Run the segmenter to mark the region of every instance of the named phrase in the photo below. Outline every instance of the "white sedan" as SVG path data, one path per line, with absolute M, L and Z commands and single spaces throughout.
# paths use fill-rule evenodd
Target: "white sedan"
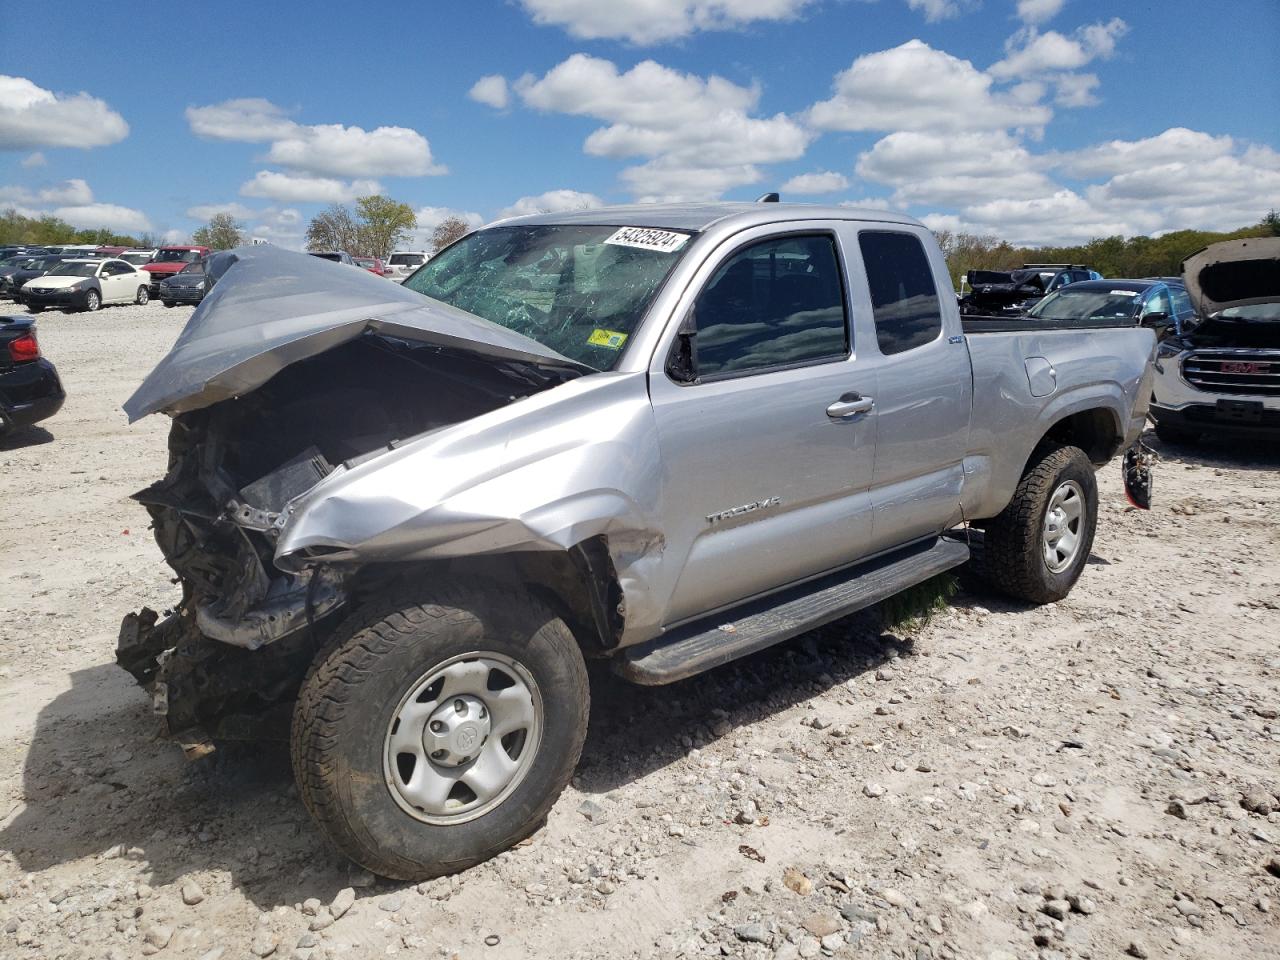
M 149 298 L 150 274 L 121 259 L 86 259 L 63 260 L 43 276 L 31 280 L 23 285 L 16 298 L 35 314 L 51 306 L 62 309 L 95 311 L 107 303 L 147 303 Z

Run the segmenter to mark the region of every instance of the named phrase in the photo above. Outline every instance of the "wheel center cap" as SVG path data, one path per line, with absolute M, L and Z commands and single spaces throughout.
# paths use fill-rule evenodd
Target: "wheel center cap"
M 457 766 L 469 761 L 477 754 L 489 737 L 491 726 L 491 717 L 483 701 L 470 695 L 450 697 L 431 716 L 424 729 L 423 740 L 426 752 L 433 762 L 446 766 Z

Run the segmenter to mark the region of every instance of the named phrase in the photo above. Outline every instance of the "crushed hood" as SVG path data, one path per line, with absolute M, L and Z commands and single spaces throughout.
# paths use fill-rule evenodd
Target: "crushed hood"
M 1182 273 L 1185 286 L 1199 314 L 1203 317 L 1211 317 L 1228 308 L 1264 304 L 1280 303 L 1280 236 L 1223 241 L 1206 247 L 1183 262 Z
M 266 245 L 239 248 L 226 254 L 234 260 L 193 314 L 174 345 L 123 407 L 131 423 L 157 410 L 176 415 L 250 392 L 264 384 L 283 368 L 370 332 L 469 351 L 490 357 L 591 371 L 586 367 L 522 335 L 357 268 Z

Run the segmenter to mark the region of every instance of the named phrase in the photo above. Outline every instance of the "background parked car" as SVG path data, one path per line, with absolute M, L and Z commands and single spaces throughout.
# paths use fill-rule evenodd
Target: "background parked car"
M 350 254 L 344 251 L 309 251 L 310 255 L 318 258 L 346 264 L 354 265 L 354 261 Z
M 176 245 L 160 247 L 145 267 L 151 278 L 150 295 L 158 297 L 160 281 L 179 272 L 189 264 L 209 254 L 212 249 L 206 246 L 186 245 Z
M 1088 280 L 1070 284 L 1046 296 L 1028 311 L 1028 316 L 1039 319 L 1056 320 L 1078 319 L 1083 321 L 1117 320 L 1153 327 L 1160 333 L 1177 323 L 1194 317 L 1194 310 L 1182 281 L 1172 278 Z
M 430 258 L 426 251 L 398 251 L 391 254 L 387 262 L 387 276 L 400 282 L 415 271 Z
M 967 315 L 1020 315 L 1032 307 L 1043 297 L 1069 284 L 1100 278 L 1100 274 L 1083 265 L 1065 264 L 1025 264 L 1021 269 L 1009 271 L 970 270 L 962 280 L 959 301 L 961 312 Z
M 206 271 L 207 258 L 203 258 L 187 265 L 182 271 L 168 277 L 160 282 L 158 296 L 165 307 L 172 307 L 179 303 L 199 303 L 205 296 L 208 286 Z
M 1177 315 L 1175 325 L 1158 345 L 1151 408 L 1157 435 L 1167 443 L 1192 444 L 1206 434 L 1244 438 L 1280 438 L 1280 237 L 1223 241 L 1201 250 L 1183 262 L 1183 279 L 1190 299 L 1198 308 L 1190 319 Z
M 22 261 L 6 274 L 0 271 L 0 298 L 16 300 L 23 285 L 32 279 L 42 276 L 54 267 L 66 260 L 73 259 L 74 255 L 53 254 L 35 257 Z
M 119 258 L 124 260 L 132 264 L 136 267 L 141 267 L 150 262 L 157 252 L 157 249 L 127 249 L 119 255 Z
M 61 408 L 66 397 L 53 363 L 42 357 L 36 335 L 36 324 L 31 318 L 20 316 L 0 316 L 0 436 L 51 417 Z
M 72 310 L 96 311 L 106 303 L 131 303 L 144 304 L 148 302 L 151 279 L 147 272 L 117 258 L 91 259 L 66 259 L 52 268 L 48 273 L 25 283 L 19 290 L 17 299 L 34 313 L 50 307 Z
M 378 276 L 387 276 L 386 267 L 381 259 L 374 257 L 353 257 L 353 261 L 357 266 L 361 267 Z

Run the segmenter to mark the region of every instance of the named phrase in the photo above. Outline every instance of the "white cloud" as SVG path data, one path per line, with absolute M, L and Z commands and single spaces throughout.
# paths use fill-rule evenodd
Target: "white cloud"
M 888 135 L 859 157 L 856 170 L 861 177 L 895 187 L 894 201 L 903 204 L 935 204 L 951 206 L 1004 197 L 1035 197 L 1052 190 L 1053 184 L 1040 170 L 1046 162 L 1032 156 L 1022 144 L 1005 132 L 949 134 L 944 135 L 903 131 Z
M 783 184 L 780 189 L 783 194 L 815 195 L 837 192 L 848 188 L 849 182 L 845 176 L 837 172 L 825 171 L 819 171 L 802 174 L 792 177 Z
M 499 218 L 513 217 L 541 213 L 558 213 L 597 208 L 605 205 L 603 200 L 594 194 L 570 189 L 558 189 L 545 192 L 539 195 L 521 197 L 498 214 Z
M 1078 69 L 1097 59 L 1106 59 L 1113 55 L 1117 41 L 1129 30 L 1127 24 L 1119 17 L 1104 23 L 1100 22 L 1077 29 L 1071 37 L 1052 30 L 1041 34 L 1033 28 L 1017 32 L 1006 43 L 1006 57 L 989 68 L 990 75 L 998 79 L 1009 79 Z
M 253 179 L 243 184 L 239 191 L 242 196 L 266 198 L 288 203 L 312 202 L 333 204 L 349 202 L 360 196 L 380 193 L 382 188 L 377 181 L 362 179 L 351 181 L 263 170 L 258 172 Z
M 209 106 L 187 108 L 186 117 L 193 132 L 205 138 L 242 142 L 270 142 L 265 160 L 308 174 L 335 177 L 414 176 L 437 175 L 448 171 L 433 160 L 429 142 L 423 135 L 409 128 L 386 126 L 367 131 L 361 127 L 338 124 L 302 125 L 289 119 L 285 110 L 264 98 L 230 100 Z
M 428 140 L 414 130 L 401 127 L 380 127 L 368 132 L 357 126 L 329 125 L 299 126 L 289 135 L 272 143 L 266 157 L 267 161 L 311 173 L 348 177 L 389 175 L 402 176 L 438 175 L 448 171 L 433 162 Z
M 495 74 L 482 76 L 469 90 L 468 95 L 471 99 L 499 110 L 503 110 L 508 107 L 510 100 L 510 95 L 507 82 L 504 76 Z
M 426 206 L 419 208 L 415 213 L 419 231 L 425 231 L 429 233 L 447 219 L 455 217 L 464 220 L 471 228 L 478 228 L 485 223 L 484 217 L 479 213 L 446 207 Z
M 109 107 L 107 103 L 86 93 L 59 95 L 38 86 L 25 78 L 0 75 L 0 150 L 21 150 L 44 147 L 70 147 L 89 148 L 115 143 L 127 137 L 129 128 L 122 116 Z
M 809 121 L 819 129 L 849 131 L 880 130 L 888 131 L 905 130 L 943 132 L 1006 129 L 1012 127 L 1042 127 L 1053 116 L 1050 108 L 1026 100 L 1026 90 L 1014 95 L 992 91 L 993 78 L 975 68 L 971 62 L 957 58 L 916 39 L 891 49 L 860 56 L 834 79 L 834 96 L 811 107 Z
M 1071 175 L 1086 179 L 1132 172 L 1139 169 L 1181 162 L 1200 163 L 1229 155 L 1235 150 L 1235 143 L 1229 135 L 1217 136 L 1176 126 L 1154 136 L 1134 141 L 1114 140 L 1076 151 L 1056 156 L 1055 163 Z
M 1026 24 L 1038 24 L 1046 22 L 1058 14 L 1065 4 L 1065 0 L 1017 0 L 1017 16 Z
M 241 142 L 266 142 L 291 135 L 297 126 L 284 109 L 263 98 L 242 98 L 202 107 L 188 107 L 184 114 L 193 133 L 204 138 Z
M 1099 85 L 1099 78 L 1093 74 L 1074 74 L 1068 73 L 1056 76 L 1053 80 L 1055 87 L 1055 103 L 1060 106 L 1071 108 L 1089 106 L 1098 102 L 1094 92 Z
M 206 221 L 218 214 L 228 214 L 240 221 L 246 221 L 258 216 L 259 211 L 237 202 L 228 202 L 197 205 L 186 210 L 186 217 L 196 220 Z
M 93 203 L 93 193 L 85 180 L 76 178 L 64 181 L 60 183 L 33 191 L 23 187 L 11 186 L 0 187 L 0 203 L 27 206 L 56 205 L 83 205 Z
M 32 153 L 23 159 L 21 163 L 22 167 L 29 169 L 41 167 L 45 166 L 47 162 L 43 153 L 38 151 Z
M 969 4 L 960 0 L 907 0 L 907 4 L 911 9 L 923 12 L 926 22 L 932 23 L 958 17 Z
M 814 135 L 783 113 L 765 119 L 750 116 L 760 97 L 759 87 L 743 87 L 717 76 L 705 78 L 680 72 L 647 59 L 624 73 L 607 60 L 576 53 L 540 78 L 525 74 L 515 85 L 525 105 L 541 110 L 593 117 L 607 124 L 591 133 L 583 144 L 587 154 L 617 158 L 636 157 L 649 158 L 649 162 L 623 171 L 622 178 L 638 194 L 702 198 L 713 197 L 734 186 L 757 181 L 761 175 L 754 165 L 801 157 Z
M 303 217 L 297 209 L 271 206 L 256 212 L 253 220 L 247 223 L 246 235 L 251 238 L 265 239 L 278 246 L 295 249 L 302 249 L 304 245 L 305 231 Z
M 167 245 L 176 245 L 188 243 L 191 239 L 188 233 L 180 229 L 174 228 L 164 231 L 160 239 L 162 244 Z
M 106 203 L 87 203 L 75 205 L 58 206 L 51 211 L 53 215 L 80 229 L 106 228 L 114 232 L 132 234 L 148 231 L 152 228 L 151 221 L 140 211 L 119 205 Z
M 686 37 L 698 31 L 737 29 L 755 22 L 785 20 L 797 16 L 812 0 L 605 0 L 520 0 L 535 23 L 563 27 L 573 36 L 584 39 L 625 39 L 637 44 L 650 44 Z

